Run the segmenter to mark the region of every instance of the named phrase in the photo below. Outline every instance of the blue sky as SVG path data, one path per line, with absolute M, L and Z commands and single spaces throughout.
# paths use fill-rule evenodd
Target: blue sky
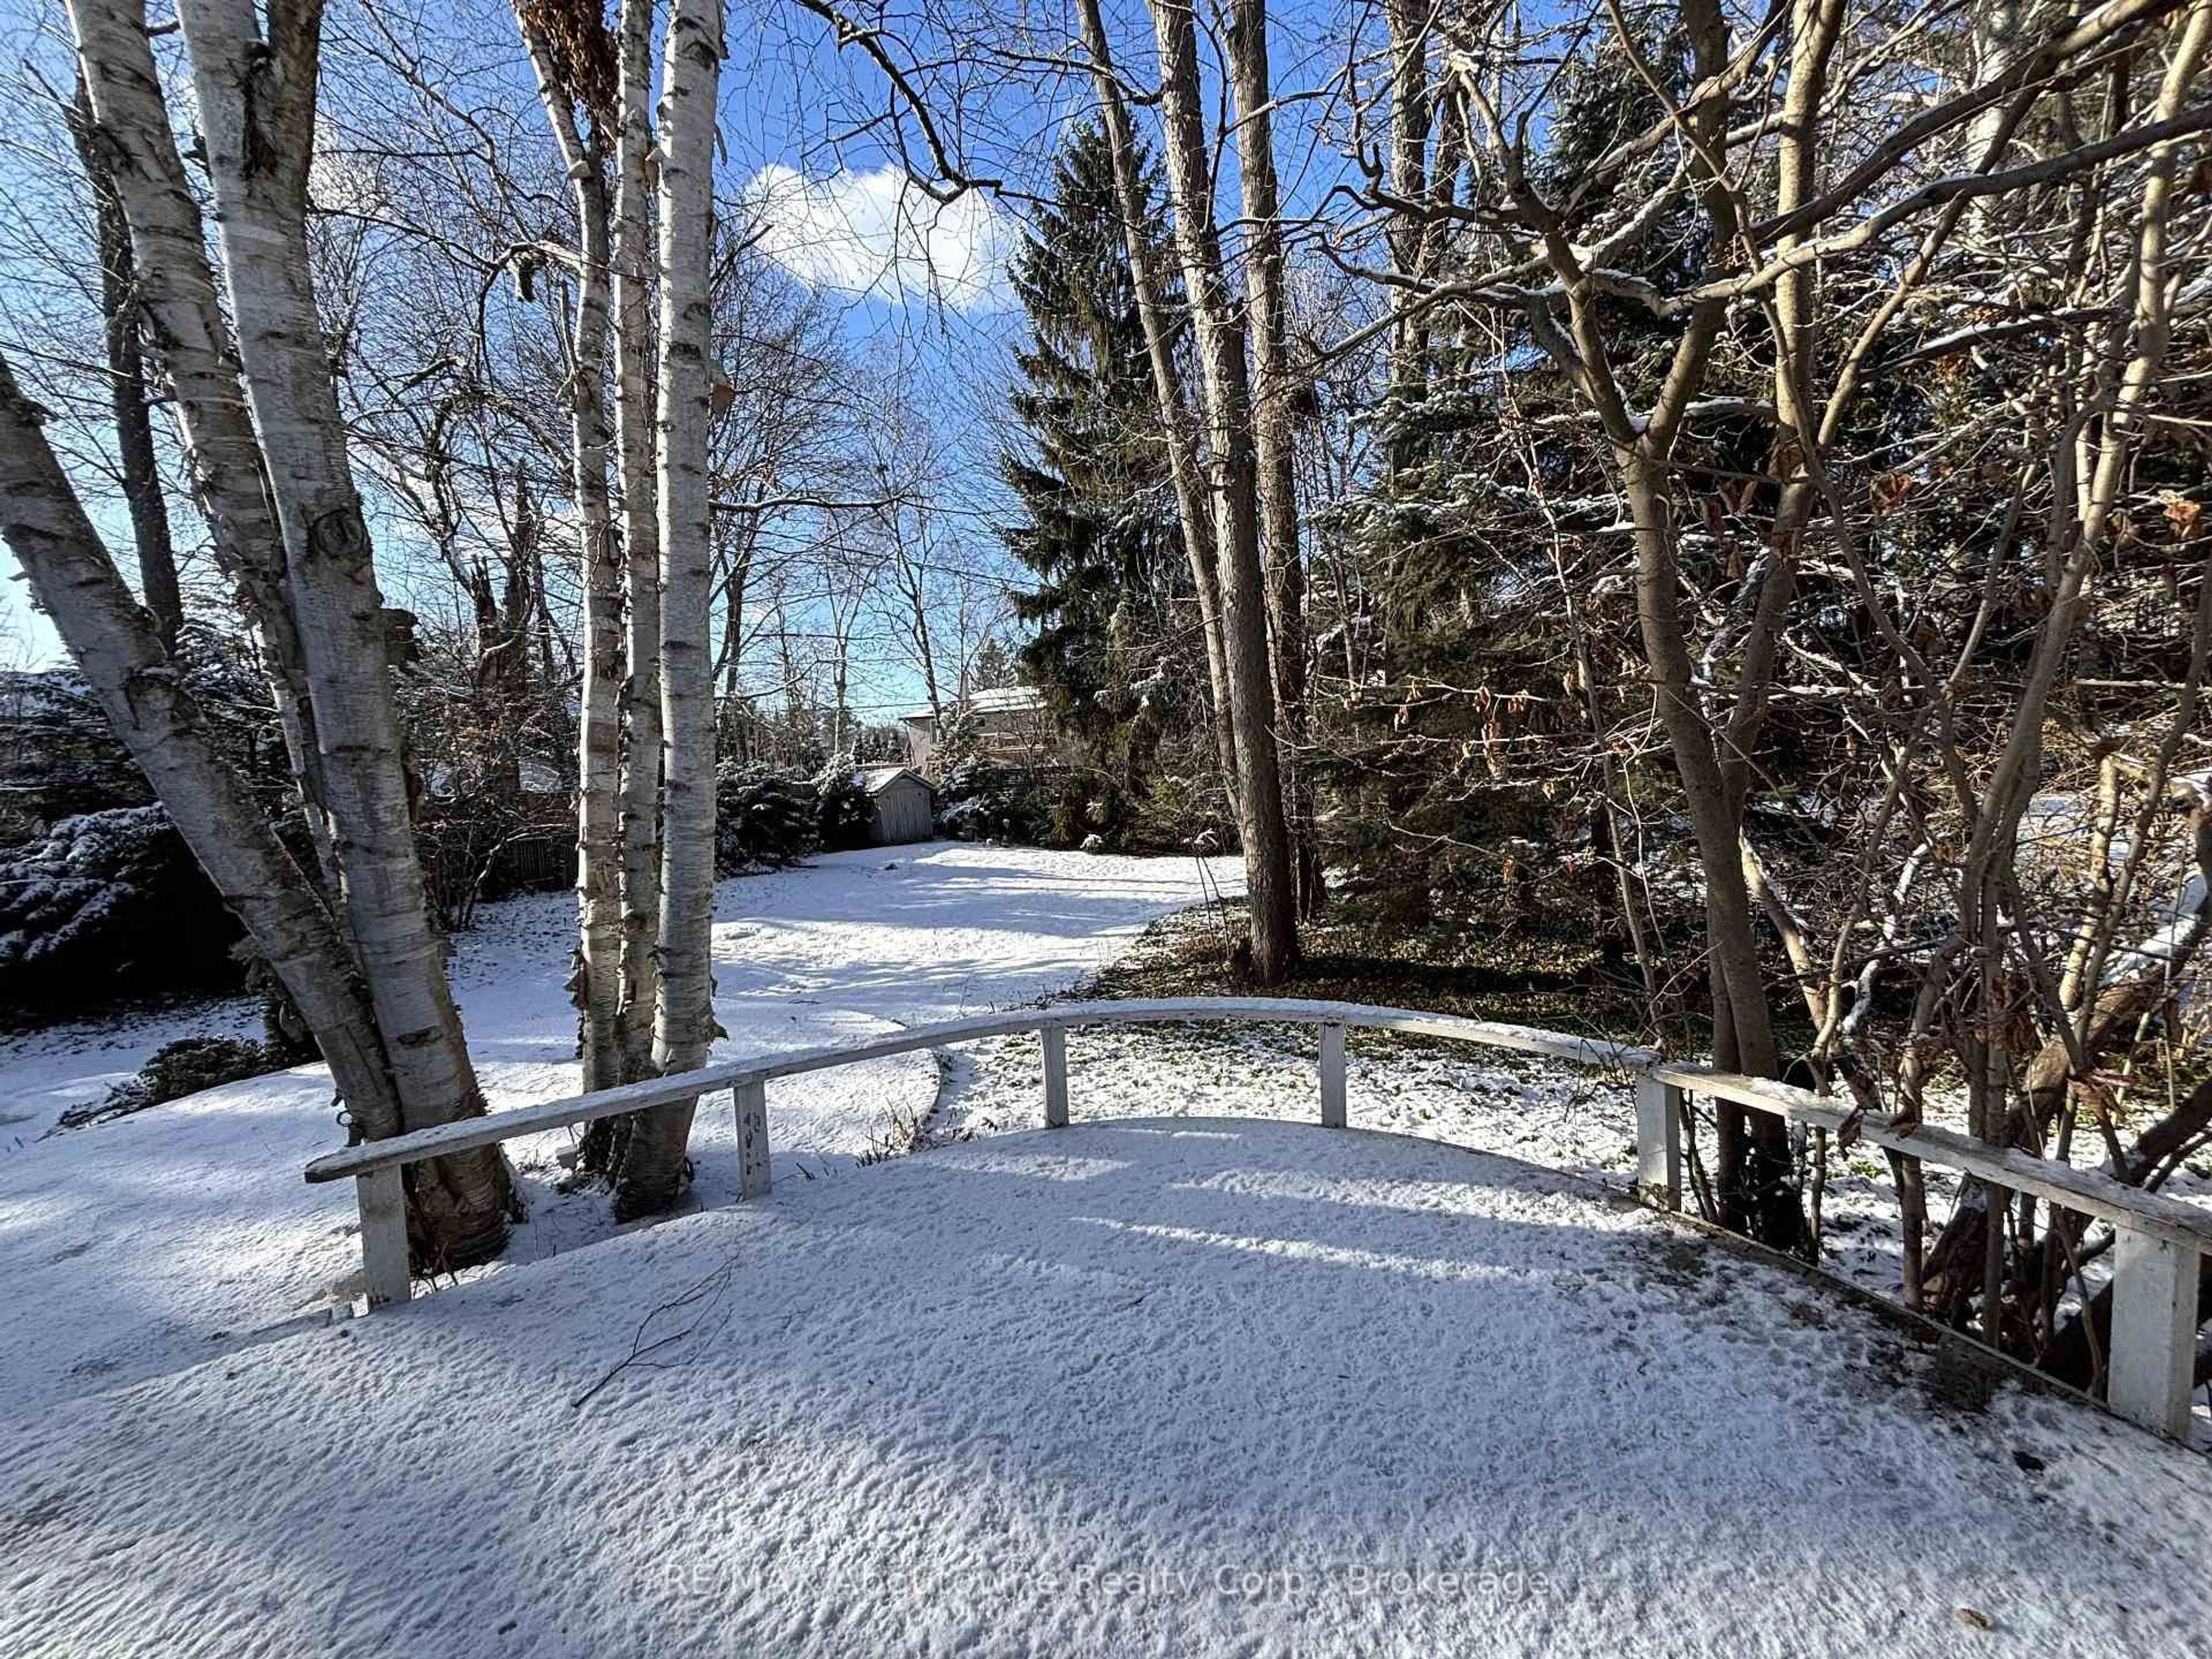
M 979 193 L 942 206 L 904 185 L 889 128 L 868 121 L 888 108 L 883 76 L 855 52 L 834 51 L 826 23 L 783 0 L 744 9 L 732 9 L 722 100 L 720 194 L 759 210 L 769 222 L 763 251 L 841 305 L 842 330 L 860 354 L 886 345 L 945 389 L 941 409 L 986 394 L 999 367 L 1011 326 L 998 268 L 1018 233 L 1014 212 Z M 19 362 L 45 355 L 79 362 L 97 349 L 91 296 L 53 273 L 83 240 L 74 161 L 50 106 L 33 94 L 0 118 L 0 179 L 13 223 L 36 234 L 0 237 L 10 294 L 0 294 L 0 340 Z M 509 12 L 501 0 L 465 0 L 447 9 L 429 0 L 422 17 L 439 17 L 438 29 L 475 44 L 442 65 L 459 90 L 534 109 L 532 85 Z M 0 0 L 0 51 L 44 83 L 66 91 L 72 69 L 58 0 Z M 33 610 L 11 557 L 0 548 L 0 665 L 42 665 L 64 654 L 49 623 Z M 131 550 L 127 522 L 97 477 L 97 456 L 87 447 L 105 438 L 54 430 L 101 528 L 127 567 Z M 333 6 L 332 29 L 364 27 L 360 7 Z M 158 21 L 169 8 L 155 0 L 150 12 Z
M 917 159 L 925 154 L 911 117 L 897 118 L 885 78 L 858 50 L 835 51 L 826 23 L 789 0 L 738 0 L 732 7 L 721 106 L 720 193 L 756 209 L 766 223 L 762 248 L 799 279 L 837 298 L 844 334 L 860 354 L 895 350 L 924 384 L 939 417 L 962 428 L 1001 405 L 1008 339 L 1018 330 L 996 270 L 1018 236 L 1023 195 L 1042 184 L 1057 137 L 1090 110 L 1090 88 L 1080 75 L 1011 71 L 1006 58 L 1067 56 L 1067 21 L 1056 8 L 988 18 L 975 38 L 955 41 L 904 16 L 905 55 L 942 62 L 921 76 L 945 134 L 971 173 L 1003 180 L 1003 192 L 972 193 L 941 206 L 905 184 L 898 144 Z M 527 67 L 502 0 L 335 0 L 332 27 L 424 27 L 459 44 L 441 66 L 459 88 L 505 102 L 531 95 Z M 65 242 L 76 216 L 56 205 L 55 191 L 76 189 L 64 143 L 35 100 L 18 100 L 0 118 L 0 178 L 14 220 Z M 50 347 L 64 356 L 95 349 L 89 303 L 55 282 L 52 259 L 35 246 L 0 256 L 0 272 L 33 285 L 0 296 L 0 342 L 18 356 Z M 1347 46 L 1328 28 L 1333 6 L 1298 4 L 1279 9 L 1272 37 L 1279 86 L 1310 86 L 1342 69 Z M 0 0 L 0 50 L 65 88 L 70 66 L 58 0 Z M 0 663 L 55 659 L 59 647 L 15 580 L 0 580 Z M 1287 191 L 1310 201 L 1324 191 L 1340 165 L 1304 143 L 1288 121 L 1277 143 Z M 1127 74 L 1150 76 L 1149 27 L 1139 0 L 1108 8 Z M 869 700 L 887 707 L 913 698 L 911 677 L 879 664 Z M 95 514 L 127 564 L 128 529 L 112 505 Z M 981 481 L 989 454 L 979 450 L 969 471 Z M 1223 179 L 1224 206 L 1234 201 L 1233 179 Z M 0 579 L 16 574 L 0 549 Z

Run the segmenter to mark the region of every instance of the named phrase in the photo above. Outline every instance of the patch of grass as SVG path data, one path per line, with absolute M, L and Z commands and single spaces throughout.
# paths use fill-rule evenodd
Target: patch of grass
M 1079 994 L 1089 998 L 1131 999 L 1259 994 L 1406 1007 L 1547 1027 L 1622 1041 L 1647 1041 L 1650 1033 L 1639 1007 L 1640 988 L 1612 977 L 1599 948 L 1588 939 L 1528 926 L 1507 932 L 1434 920 L 1414 925 L 1354 904 L 1341 905 L 1300 929 L 1302 963 L 1286 984 L 1262 991 L 1240 981 L 1231 959 L 1233 941 L 1243 938 L 1247 922 L 1241 901 L 1181 911 L 1152 924 L 1126 953 Z

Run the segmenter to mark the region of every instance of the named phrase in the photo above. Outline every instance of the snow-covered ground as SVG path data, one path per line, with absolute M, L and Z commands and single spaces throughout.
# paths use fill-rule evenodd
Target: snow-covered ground
M 562 1134 L 514 1144 L 532 1213 L 505 1264 L 386 1316 L 331 1322 L 357 1269 L 349 1191 L 306 1188 L 301 1166 L 338 1141 L 324 1080 L 307 1068 L 22 1145 L 0 1160 L 0 1655 L 609 1655 L 638 1653 L 1282 1656 L 1492 1653 L 2191 1655 L 2212 1622 L 2212 1586 L 2197 1569 L 2212 1521 L 2207 1463 L 2080 1406 L 1981 1383 L 1833 1292 L 1606 1197 L 1633 1165 L 1630 1097 L 1615 1079 L 1477 1051 L 1353 1036 L 1349 1134 L 1318 1129 L 1310 1032 L 1157 1027 L 1071 1033 L 1072 1129 L 1044 1135 L 1035 1038 L 793 1078 L 770 1088 L 775 1194 L 612 1237 L 598 1198 L 551 1191 Z M 815 869 L 724 884 L 717 906 L 723 1053 L 757 1051 L 1013 1005 L 1079 981 L 1199 887 L 1191 865 L 939 845 L 824 859 Z M 572 1091 L 568 902 L 557 896 L 495 907 L 459 945 L 454 979 L 495 1109 Z M 251 1018 L 239 1005 L 18 1042 L 0 1073 L 0 1115 L 84 1097 L 165 1040 Z M 726 1099 L 706 1103 L 695 1139 L 702 1206 L 735 1195 Z M 1872 1210 L 1879 1172 L 1844 1170 L 1830 1216 Z M 927 1150 L 885 1162 L 856 1158 L 920 1122 Z M 1875 1284 L 1886 1267 L 1874 1237 L 1844 1265 Z
M 307 1188 L 301 1171 L 313 1156 L 343 1145 L 325 1073 L 316 1066 L 249 1080 L 82 1130 L 46 1133 L 67 1105 L 99 1099 L 161 1045 L 186 1035 L 257 1035 L 257 1010 L 243 998 L 106 1024 L 59 1027 L 0 1045 L 0 1157 L 1 1411 L 18 1412 L 205 1358 L 319 1319 L 357 1287 L 358 1258 L 350 1187 Z M 935 843 L 823 857 L 809 868 L 723 883 L 716 908 L 718 1056 L 806 1045 L 1018 1004 L 1085 977 L 1154 918 L 1199 896 L 1195 864 Z M 573 899 L 549 895 L 483 908 L 477 929 L 457 939 L 453 977 L 486 1094 L 495 1111 L 575 1091 L 574 1017 L 562 989 L 573 939 Z M 919 1054 L 786 1081 L 775 1091 L 778 1176 L 835 1180 L 863 1152 L 931 1110 L 939 1084 L 933 1058 Z M 551 1191 L 566 1133 L 511 1144 L 532 1212 L 507 1256 L 520 1263 L 608 1235 L 603 1199 Z M 735 1198 L 734 1134 L 726 1095 L 703 1102 L 694 1139 L 700 1203 Z
M 974 1139 L 636 1233 L 368 1319 L 302 1334 L 0 1428 L 0 1653 L 56 1656 L 607 1655 L 1399 1656 L 1554 1654 L 2185 1656 L 2212 1626 L 2212 1584 L 2199 1570 L 2212 1504 L 2203 1461 L 2075 1406 L 2003 1391 L 1985 1411 L 1955 1405 L 1928 1351 L 1810 1285 L 1529 1166 L 1431 1142 L 1261 1121 L 1128 1118 Z
M 1389 1034 L 1350 1033 L 1346 1097 L 1352 1126 L 1440 1139 L 1576 1174 L 1626 1195 L 1637 1170 L 1632 1094 L 1622 1079 L 1565 1063 L 1438 1042 L 1413 1043 Z M 1067 1037 L 1073 1115 L 1133 1109 L 1312 1120 L 1317 1115 L 1316 1036 L 1310 1028 L 1195 1026 L 1077 1028 Z M 1832 1159 L 1823 1206 L 1825 1266 L 1879 1296 L 1899 1297 L 1901 1250 L 1893 1184 L 1880 1153 L 1863 1146 Z M 1011 1037 L 973 1044 L 960 1060 L 935 1125 L 940 1138 L 1030 1125 L 1042 1087 L 1042 1061 L 1034 1039 Z M 1957 1183 L 1949 1172 L 1929 1168 L 1925 1182 L 1936 1221 L 1947 1215 Z
M 1348 1120 L 1352 1126 L 1442 1139 L 1571 1172 L 1626 1195 L 1636 1178 L 1632 1098 L 1625 1079 L 1572 1065 L 1452 1043 L 1354 1030 L 1349 1035 Z M 1316 1115 L 1316 1036 L 1310 1028 L 1195 1025 L 1075 1029 L 1066 1037 L 1073 1114 L 1130 1110 L 1268 1116 L 1310 1121 Z M 1894 1177 L 1881 1150 L 1863 1142 L 1829 1155 L 1819 1195 L 1822 1267 L 1893 1303 L 1902 1299 L 1902 1224 Z M 957 1055 L 933 1129 L 939 1139 L 1035 1123 L 1042 1066 L 1034 1038 L 1012 1037 L 972 1044 Z M 1140 966 L 1212 957 L 1215 923 L 1196 908 L 1164 919 L 1139 948 Z M 1684 1170 L 1687 1202 L 1717 1155 L 1711 1103 L 1691 1099 L 1692 1155 Z M 2212 1210 L 2212 1158 L 2191 1158 L 2160 1188 L 2165 1196 Z M 1923 1171 L 1931 1241 L 1948 1220 L 1962 1188 L 1957 1172 L 1930 1164 Z M 1930 1121 L 1964 1133 L 1967 1103 L 1964 1090 L 1931 1089 L 1924 1103 Z M 2074 1137 L 2070 1161 L 2083 1170 L 2106 1168 L 2103 1142 L 2086 1133 Z M 2199 1391 L 2195 1441 L 2212 1449 L 2212 1411 Z M 2109 1270 L 2109 1254 L 2084 1265 L 2088 1283 L 2101 1286 Z M 1634 1035 L 1592 1028 L 1583 1036 Z

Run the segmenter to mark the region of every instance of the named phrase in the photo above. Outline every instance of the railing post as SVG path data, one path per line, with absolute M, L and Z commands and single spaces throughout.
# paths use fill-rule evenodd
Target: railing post
M 2118 1228 L 2108 1358 L 2106 1401 L 2116 1413 L 2170 1437 L 2186 1441 L 2190 1435 L 2197 1323 L 2199 1264 L 2197 1249 L 2123 1225 Z
M 1042 1045 L 1044 1085 L 1044 1123 L 1048 1128 L 1066 1127 L 1068 1121 L 1065 1027 L 1047 1022 L 1040 1026 Z
M 1346 1027 L 1340 1024 L 1326 1024 L 1322 1026 L 1319 1068 L 1320 1087 L 1320 1115 L 1322 1127 L 1340 1128 L 1347 1125 L 1346 1089 Z
M 1636 1110 L 1638 1162 L 1637 1187 L 1649 1198 L 1660 1200 L 1669 1211 L 1681 1208 L 1680 1146 L 1683 1091 L 1646 1071 L 1638 1073 L 1636 1085 Z
M 738 1146 L 738 1196 L 741 1201 L 764 1196 L 770 1191 L 771 1176 L 766 1105 L 766 1086 L 763 1080 L 751 1079 L 737 1084 L 733 1090 L 734 1113 Z
M 405 1225 L 405 1200 L 401 1167 L 394 1165 L 374 1170 L 356 1177 L 368 1310 L 390 1304 L 404 1304 L 410 1297 L 410 1255 Z

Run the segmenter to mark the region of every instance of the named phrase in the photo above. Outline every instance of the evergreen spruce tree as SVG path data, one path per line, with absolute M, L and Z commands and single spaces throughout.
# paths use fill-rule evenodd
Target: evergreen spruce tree
M 1316 516 L 1344 539 L 1373 610 L 1361 619 L 1372 674 L 1312 765 L 1326 811 L 1325 857 L 1356 885 L 1397 890 L 1404 915 L 1422 915 L 1437 899 L 1526 918 L 1532 878 L 1548 896 L 1587 895 L 1608 952 L 1628 949 L 1619 893 L 1590 850 L 1612 848 L 1606 768 L 1580 763 L 1594 730 L 1623 713 L 1590 689 L 1579 653 L 1601 658 L 1609 642 L 1632 639 L 1634 613 L 1623 589 L 1605 609 L 1593 592 L 1617 543 L 1617 471 L 1600 434 L 1578 416 L 1581 398 L 1540 345 L 1520 307 L 1437 313 L 1425 331 L 1425 396 L 1413 402 L 1379 401 L 1372 425 L 1396 463 Z M 1561 64 L 1548 128 L 1530 166 L 1540 187 L 1555 201 L 1614 147 L 1664 117 L 1665 107 L 1613 41 L 1596 40 Z M 1667 212 L 1610 261 L 1671 291 L 1690 285 L 1702 264 L 1701 215 L 1686 204 Z M 1660 374 L 1682 325 L 1625 301 L 1605 303 L 1607 341 L 1632 377 Z M 1680 44 L 1656 27 L 1641 44 L 1678 99 L 1686 92 Z M 1571 229 L 1622 211 L 1619 192 L 1582 204 Z M 1764 469 L 1764 449 L 1728 459 L 1739 471 Z
M 1100 128 L 1086 125 L 1070 137 L 1057 161 L 1054 197 L 1039 209 L 1012 264 L 1012 282 L 1028 316 L 1030 340 L 1016 355 L 1022 380 L 1009 398 L 1028 441 L 1002 453 L 1001 472 L 1023 507 L 1026 520 L 1001 531 L 1007 546 L 1037 580 L 1015 599 L 1018 614 L 1037 630 L 1018 652 L 1023 672 L 1082 753 L 1086 767 L 1081 827 L 1116 839 L 1148 789 L 1160 732 L 1172 726 L 1164 705 L 1204 675 L 1198 642 L 1176 603 L 1188 587 L 1168 460 L 1116 200 L 1110 149 Z M 1146 233 L 1165 246 L 1166 227 L 1155 211 Z
M 988 635 L 978 648 L 969 673 L 970 689 L 978 691 L 1004 688 L 1018 684 L 1020 677 L 1018 665 L 996 633 Z

